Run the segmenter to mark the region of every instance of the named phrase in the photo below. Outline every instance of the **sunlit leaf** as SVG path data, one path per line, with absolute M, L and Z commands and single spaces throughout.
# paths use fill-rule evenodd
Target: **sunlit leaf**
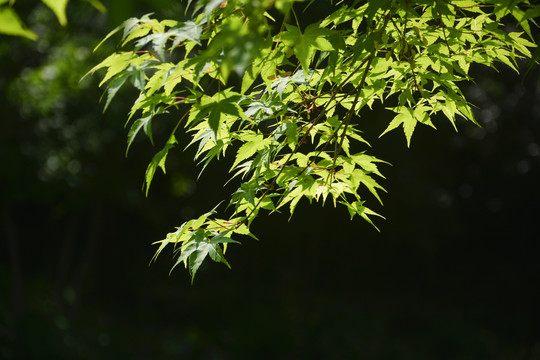
M 101 84 L 108 83 L 106 109 L 122 86 L 132 86 L 139 93 L 129 112 L 128 122 L 134 119 L 127 136 L 127 151 L 142 128 L 153 144 L 152 121 L 161 112 L 170 111 L 173 115 L 160 124 L 160 132 L 172 129 L 170 138 L 154 156 L 146 169 L 145 184 L 147 193 L 158 167 L 165 173 L 166 159 L 178 140 L 197 147 L 191 154 L 201 172 L 222 158 L 231 166 L 229 179 L 215 181 L 236 184 L 224 212 L 232 215 L 215 218 L 215 209 L 187 222 L 161 240 L 154 259 L 170 244 L 174 249 L 175 265 L 184 264 L 193 278 L 206 258 L 229 265 L 223 254 L 238 235 L 254 236 L 249 229 L 253 221 L 264 214 L 288 210 L 292 217 L 302 199 L 344 206 L 353 220 L 357 216 L 375 227 L 374 217 L 382 217 L 366 206 L 373 202 L 382 203 L 384 162 L 374 154 L 377 150 L 366 141 L 375 127 L 383 126 L 382 135 L 401 127 L 409 147 L 418 123 L 435 128 L 436 121 L 445 116 L 458 130 L 458 118 L 477 124 L 470 104 L 460 89 L 462 83 L 472 81 L 471 69 L 478 65 L 518 70 L 523 58 L 538 62 L 531 24 L 536 25 L 540 7 L 529 1 L 478 1 L 474 0 L 399 2 L 389 0 L 371 1 L 335 2 L 335 9 L 323 19 L 297 20 L 299 4 L 293 8 L 294 1 L 205 0 L 193 3 L 194 16 L 186 21 L 152 19 L 149 15 L 127 20 L 104 39 L 123 31 L 121 43 L 129 51 L 117 51 L 90 70 L 90 74 L 106 68 Z M 275 24 L 273 8 L 284 13 L 282 25 Z M 378 104 L 391 111 L 390 118 L 375 110 Z M 315 0 L 303 5 L 315 6 Z
M 169 139 L 162 150 L 155 154 L 147 168 L 145 176 L 146 192 L 146 196 L 148 196 L 148 192 L 155 173 L 158 167 L 161 168 L 164 174 L 166 173 L 166 169 L 165 164 L 168 153 L 170 149 L 174 148 L 177 143 L 177 140 L 173 134 Z
M 287 25 L 287 31 L 282 34 L 282 39 L 285 44 L 293 48 L 294 52 L 306 74 L 308 72 L 309 66 L 314 57 L 315 51 L 319 50 L 326 51 L 330 51 L 337 50 L 336 46 L 337 44 L 330 41 L 330 39 L 334 33 L 329 29 L 321 27 L 317 24 L 310 24 L 305 30 L 303 34 L 298 27 L 291 25 Z
M 407 140 L 407 146 L 410 147 L 410 141 L 415 128 L 417 123 L 417 121 L 414 116 L 414 109 L 409 108 L 405 107 L 402 107 L 398 114 L 395 116 L 388 126 L 383 132 L 380 136 L 381 136 L 390 131 L 396 128 L 401 125 L 403 125 L 403 129 Z
M 128 153 L 132 143 L 135 137 L 142 128 L 145 133 L 153 144 L 152 123 L 152 119 L 156 116 L 166 111 L 161 107 L 157 108 L 152 110 L 148 112 L 143 113 L 143 116 L 134 121 L 128 133 L 127 145 L 126 152 L 126 157 Z
M 103 13 L 105 13 L 107 12 L 107 8 L 106 7 L 101 1 L 97 0 L 84 0 L 88 2 L 95 8 L 99 11 Z
M 68 1 L 69 0 L 40 0 L 49 7 L 55 14 L 60 24 L 63 26 L 67 25 L 66 9 Z
M 25 37 L 32 40 L 37 40 L 38 37 L 36 33 L 26 28 L 25 26 L 13 9 L 9 7 L 4 6 L 0 8 L 0 33 L 9 35 L 20 36 Z

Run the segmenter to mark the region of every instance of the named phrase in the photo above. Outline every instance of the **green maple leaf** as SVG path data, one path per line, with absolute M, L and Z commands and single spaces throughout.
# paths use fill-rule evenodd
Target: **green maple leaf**
M 227 98 L 215 103 L 211 110 L 209 114 L 208 122 L 216 137 L 220 126 L 220 122 L 224 114 L 227 114 L 242 118 L 241 109 L 237 104 L 238 97 L 232 98 Z
M 192 21 L 188 21 L 178 26 L 176 26 L 165 32 L 154 33 L 146 36 L 138 40 L 135 44 L 135 48 L 139 49 L 151 42 L 153 48 L 162 60 L 164 59 L 165 53 L 165 48 L 168 41 L 172 38 L 174 39 L 171 47 L 171 52 L 183 41 L 187 40 L 198 43 L 203 29 Z
M 136 120 L 132 125 L 128 133 L 126 156 L 127 156 L 130 147 L 135 137 L 142 128 L 153 145 L 153 137 L 152 130 L 151 126 L 153 117 L 159 114 L 166 112 L 163 107 L 159 107 L 144 113 L 142 117 Z
M 192 282 L 198 270 L 208 255 L 213 261 L 223 263 L 230 268 L 230 266 L 224 256 L 222 247 L 219 244 L 234 243 L 238 243 L 238 242 L 226 236 L 227 232 L 222 233 L 214 236 L 208 231 L 201 228 L 191 233 L 191 239 L 181 249 L 181 253 L 172 269 L 182 262 L 187 262 L 188 269 L 192 278 Z
M 53 11 L 57 18 L 59 22 L 62 26 L 66 26 L 67 24 L 66 9 L 68 1 L 69 0 L 42 0 L 42 2 L 46 5 Z
M 295 55 L 299 61 L 305 73 L 307 74 L 310 64 L 317 50 L 326 51 L 333 51 L 338 50 L 334 43 L 341 44 L 330 40 L 330 38 L 336 33 L 332 30 L 320 27 L 319 24 L 310 24 L 305 30 L 303 34 L 298 27 L 291 25 L 286 25 L 287 30 L 282 35 L 282 41 L 288 46 L 292 47 Z
M 171 135 L 164 148 L 156 154 L 155 154 L 147 168 L 145 176 L 146 190 L 146 196 L 148 196 L 148 192 L 153 178 L 156 170 L 159 166 L 165 175 L 166 172 L 165 163 L 169 150 L 175 146 L 178 143 L 174 135 Z
M 410 147 L 410 140 L 416 126 L 417 122 L 414 117 L 414 113 L 413 109 L 409 108 L 403 108 L 403 110 L 396 115 L 393 119 L 388 126 L 380 136 L 382 136 L 386 133 L 396 128 L 401 125 L 403 125 L 404 132 L 407 140 L 407 146 Z
M 10 35 L 21 36 L 28 38 L 32 40 L 37 40 L 38 36 L 36 33 L 26 28 L 26 27 L 15 11 L 9 7 L 2 7 L 0 10 L 0 33 L 6 34 Z
M 263 135 L 259 134 L 250 134 L 244 136 L 243 140 L 247 140 L 239 149 L 237 153 L 235 161 L 231 169 L 234 169 L 238 164 L 254 155 L 255 153 L 269 145 L 271 138 L 263 139 Z
M 208 123 L 211 130 L 214 142 L 216 142 L 218 135 L 218 131 L 221 125 L 221 120 L 225 114 L 231 115 L 243 119 L 247 118 L 238 104 L 240 97 L 240 95 L 232 93 L 227 90 L 222 92 L 215 94 L 210 101 L 204 104 L 197 104 L 193 106 L 192 114 L 196 114 L 188 120 L 188 125 L 192 122 L 198 122 L 208 116 Z
M 380 136 L 382 136 L 386 133 L 396 128 L 401 125 L 403 125 L 403 129 L 407 140 L 407 146 L 410 147 L 410 142 L 411 138 L 416 126 L 418 122 L 434 127 L 429 118 L 424 106 L 419 105 L 415 108 L 402 107 L 398 107 L 398 113 Z

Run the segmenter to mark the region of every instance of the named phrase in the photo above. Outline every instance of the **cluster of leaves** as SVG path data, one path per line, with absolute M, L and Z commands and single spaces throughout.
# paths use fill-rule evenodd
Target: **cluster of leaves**
M 33 40 L 37 40 L 38 36 L 35 32 L 27 28 L 17 13 L 13 8 L 16 0 L 0 0 L 0 33 L 16 36 L 24 37 Z M 63 26 L 67 25 L 66 8 L 67 8 L 68 0 L 41 0 L 41 2 L 51 9 L 57 18 L 59 23 Z M 106 9 L 105 6 L 98 0 L 85 0 L 97 9 L 105 13 Z
M 215 210 L 186 222 L 160 242 L 156 257 L 168 244 L 173 244 L 177 264 L 184 263 L 193 277 L 206 257 L 227 264 L 223 254 L 235 235 L 250 235 L 250 225 L 261 211 L 272 212 L 288 207 L 291 216 L 301 198 L 344 205 L 352 218 L 357 215 L 371 223 L 376 213 L 367 207 L 362 193 L 367 190 L 380 202 L 380 166 L 383 161 L 367 153 L 369 145 L 358 128 L 359 111 L 378 102 L 395 114 L 382 134 L 402 126 L 408 146 L 417 124 L 435 127 L 431 120 L 440 112 L 454 125 L 458 116 L 475 123 L 471 108 L 458 86 L 458 82 L 471 80 L 469 70 L 473 63 L 494 67 L 499 63 L 516 69 L 518 59 L 531 56 L 530 48 L 535 47 L 530 27 L 540 10 L 527 1 L 437 0 L 416 0 L 356 1 L 349 5 L 336 5 L 334 12 L 302 29 L 296 18 L 294 1 L 211 0 L 199 3 L 191 20 L 183 22 L 172 20 L 159 21 L 149 16 L 129 19 L 106 38 L 121 31 L 124 50 L 115 52 L 89 72 L 107 69 L 101 84 L 108 83 L 105 107 L 109 105 L 120 87 L 129 83 L 141 92 L 131 109 L 127 149 L 142 128 L 153 144 L 152 123 L 161 114 L 176 108 L 180 115 L 163 147 L 153 158 L 146 171 L 146 192 L 158 167 L 165 172 L 167 155 L 177 144 L 177 131 L 191 133 L 191 144 L 197 145 L 196 159 L 204 168 L 222 155 L 234 159 L 231 178 L 240 178 L 240 184 L 229 200 L 229 218 L 215 218 Z M 519 26 L 520 31 L 506 31 L 502 23 L 507 20 Z

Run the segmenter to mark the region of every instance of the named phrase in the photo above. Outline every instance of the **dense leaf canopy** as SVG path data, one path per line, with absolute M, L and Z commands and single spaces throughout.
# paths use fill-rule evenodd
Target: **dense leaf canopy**
M 336 3 L 334 12 L 305 26 L 297 21 L 295 1 L 213 1 L 193 3 L 191 21 L 158 20 L 149 15 L 127 20 L 105 38 L 121 33 L 122 48 L 108 57 L 89 72 L 106 69 L 102 84 L 107 83 L 105 108 L 109 105 L 121 87 L 129 83 L 140 92 L 129 113 L 128 151 L 141 129 L 154 144 L 152 126 L 163 113 L 178 111 L 177 123 L 170 124 L 170 133 L 148 166 L 146 173 L 147 193 L 158 167 L 165 172 L 168 153 L 177 146 L 179 131 L 191 133 L 191 142 L 182 145 L 197 147 L 195 159 L 204 168 L 222 156 L 231 159 L 232 184 L 238 184 L 221 216 L 216 208 L 184 223 L 158 243 L 157 257 L 168 244 L 174 244 L 176 264 L 185 263 L 193 278 L 206 256 L 228 265 L 224 253 L 237 234 L 253 236 L 248 228 L 258 215 L 288 209 L 292 216 L 300 199 L 344 205 L 352 219 L 357 215 L 372 224 L 378 214 L 367 206 L 373 197 L 381 202 L 381 168 L 386 162 L 370 152 L 370 145 L 362 134 L 362 124 L 370 120 L 370 109 L 379 106 L 394 114 L 379 136 L 401 127 L 408 147 L 417 125 L 434 126 L 444 117 L 455 126 L 457 117 L 476 123 L 469 103 L 458 86 L 460 82 L 471 81 L 469 70 L 474 63 L 496 68 L 500 65 L 516 70 L 519 59 L 538 57 L 530 52 L 535 46 L 531 30 L 540 9 L 526 1 L 427 0 Z M 301 6 L 315 6 L 312 1 Z

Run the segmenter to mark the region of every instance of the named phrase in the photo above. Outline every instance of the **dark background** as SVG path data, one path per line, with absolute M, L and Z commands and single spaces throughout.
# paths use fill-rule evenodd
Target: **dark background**
M 109 1 L 107 15 L 101 14 L 85 2 L 71 1 L 68 10 L 69 27 L 61 28 L 50 11 L 32 1 L 17 0 L 16 9 L 41 37 L 37 42 L 1 36 L 0 49 L 0 359 L 525 359 L 540 359 L 540 93 L 538 71 L 516 73 L 504 69 L 473 68 L 477 82 L 463 87 L 483 128 L 459 121 L 457 134 L 446 120 L 435 121 L 439 131 L 418 127 L 409 150 L 399 130 L 377 139 L 390 115 L 379 109 L 358 119 L 373 147 L 372 154 L 393 164 L 383 165 L 384 207 L 367 195 L 374 209 L 387 219 L 375 221 L 381 233 L 361 220 L 350 221 L 346 209 L 300 203 L 291 221 L 285 213 L 260 218 L 251 229 L 262 241 L 244 239 L 242 246 L 232 245 L 227 253 L 232 269 L 208 261 L 200 270 L 192 287 L 186 270 L 179 268 L 168 276 L 172 260 L 167 252 L 151 267 L 147 266 L 156 248 L 150 245 L 189 218 L 207 211 L 234 189 L 220 186 L 227 180 L 227 164 L 216 164 L 196 182 L 198 170 L 192 163 L 193 149 L 169 154 L 167 176 L 157 174 L 148 199 L 141 190 L 146 166 L 156 150 L 142 136 L 136 140 L 128 158 L 124 158 L 126 129 L 122 128 L 135 93 L 124 90 L 103 115 L 97 76 L 79 82 L 80 77 L 113 49 L 114 41 L 93 55 L 92 49 L 108 31 L 128 17 L 154 11 L 157 17 L 183 18 L 183 7 L 170 1 Z M 328 12 L 324 5 L 310 11 Z

